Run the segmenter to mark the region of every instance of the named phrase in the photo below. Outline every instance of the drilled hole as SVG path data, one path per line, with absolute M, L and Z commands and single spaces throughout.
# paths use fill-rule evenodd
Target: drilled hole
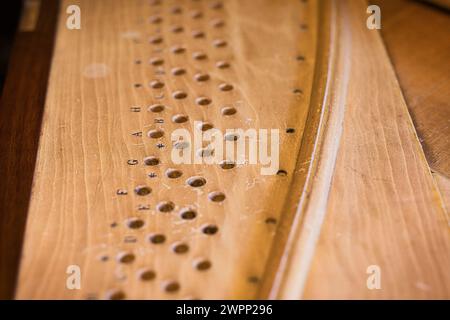
M 218 61 L 216 64 L 217 67 L 221 69 L 229 68 L 230 66 L 230 64 L 228 62 L 224 61 Z
M 230 160 L 224 160 L 220 162 L 220 167 L 225 170 L 232 169 L 236 166 L 235 162 Z
M 179 114 L 172 116 L 172 121 L 175 123 L 183 123 L 187 122 L 189 118 L 188 117 L 187 115 Z
M 175 33 L 180 33 L 184 31 L 184 28 L 181 26 L 173 26 L 171 29 L 172 32 Z
M 226 133 L 224 136 L 224 140 L 229 141 L 237 141 L 239 139 L 239 135 L 235 133 Z
M 211 21 L 211 25 L 216 28 L 219 28 L 224 26 L 225 24 L 223 20 L 221 19 L 215 19 Z
M 206 81 L 210 79 L 210 76 L 208 74 L 204 73 L 198 73 L 194 75 L 195 80 L 201 82 Z
M 203 60 L 207 59 L 207 55 L 205 53 L 201 52 L 196 52 L 194 53 L 193 54 L 193 58 L 196 60 Z
M 138 218 L 131 218 L 127 220 L 126 224 L 129 228 L 134 229 L 138 229 L 144 226 L 144 221 Z
M 200 97 L 196 99 L 196 103 L 199 105 L 205 106 L 210 104 L 212 102 L 211 99 L 204 97 Z
M 132 263 L 135 259 L 135 255 L 132 253 L 126 252 L 122 252 L 118 254 L 117 258 L 118 262 L 126 264 Z
M 166 212 L 170 212 L 174 210 L 175 206 L 175 204 L 173 202 L 169 201 L 162 201 L 164 202 L 160 202 L 157 206 L 158 211 L 166 213 Z
M 180 140 L 180 141 L 175 142 L 173 145 L 174 148 L 178 150 L 181 150 L 186 149 L 190 147 L 190 143 L 188 141 L 184 141 Z
M 225 194 L 221 192 L 217 191 L 215 191 L 210 193 L 209 192 L 208 199 L 209 197 L 210 201 L 217 202 L 223 202 L 226 198 Z
M 135 89 L 136 88 L 138 88 L 142 87 L 142 85 L 138 83 L 134 84 Z
M 203 122 L 198 125 L 198 127 L 199 129 L 204 132 L 205 131 L 212 129 L 214 127 L 211 123 L 205 122 Z
M 166 240 L 166 239 L 165 235 L 161 234 L 153 234 L 149 236 L 149 242 L 151 242 L 153 244 L 163 244 Z
M 302 55 L 298 55 L 296 58 L 297 61 L 304 61 L 305 59 L 306 58 Z
M 197 215 L 196 211 L 195 211 L 191 209 L 185 209 L 180 212 L 180 217 L 184 220 L 191 220 L 195 219 Z
M 162 112 L 165 108 L 165 106 L 161 104 L 155 104 L 153 105 L 152 105 L 148 107 L 148 111 L 156 113 Z
M 186 70 L 183 68 L 177 67 L 175 68 L 174 68 L 171 70 L 172 74 L 177 76 L 182 75 L 186 73 Z
M 249 283 L 255 284 L 259 282 L 259 278 L 255 276 L 249 276 L 251 277 L 247 277 L 249 278 L 247 279 Z
M 135 189 L 135 193 L 140 196 L 145 196 L 151 193 L 151 188 L 146 186 L 137 186 Z
M 218 10 L 223 8 L 223 6 L 222 2 L 216 1 L 218 2 L 214 2 L 210 4 L 210 8 L 213 9 Z
M 286 133 L 293 134 L 291 133 L 295 133 L 295 129 L 293 128 L 287 128 L 286 131 Z
M 135 60 L 135 62 L 134 60 L 135 64 L 139 65 L 143 62 L 140 60 Z
M 116 289 L 115 289 L 108 291 L 106 294 L 106 299 L 111 300 L 121 300 L 125 299 L 126 295 L 125 294 L 122 290 Z
M 186 149 L 189 148 L 190 145 L 189 142 L 185 141 L 178 141 L 174 143 L 174 148 L 178 150 Z
M 164 87 L 164 83 L 158 80 L 154 80 L 150 82 L 150 87 L 154 89 L 160 89 Z
M 153 36 L 149 38 L 149 42 L 153 44 L 159 44 L 163 42 L 163 38 L 160 36 Z
M 149 157 L 144 158 L 144 164 L 148 166 L 155 166 L 159 164 L 160 162 L 158 158 L 153 156 L 149 156 Z
M 99 258 L 100 261 L 105 262 L 109 260 L 109 257 L 106 255 L 101 255 Z
M 203 38 L 205 37 L 205 33 L 202 31 L 198 30 L 194 30 L 192 33 L 193 38 Z
M 224 47 L 228 44 L 227 43 L 225 40 L 221 39 L 217 39 L 213 41 L 213 44 L 214 46 L 219 48 Z
M 214 150 L 210 148 L 203 148 L 198 150 L 197 155 L 200 157 L 209 157 L 214 155 Z
M 165 283 L 163 287 L 165 292 L 170 293 L 174 293 L 178 291 L 179 291 L 180 287 L 179 283 L 175 281 L 169 281 Z
M 226 83 L 223 83 L 219 85 L 219 89 L 222 91 L 231 91 L 233 88 L 234 87 L 230 84 Z
M 174 179 L 178 178 L 182 176 L 182 171 L 177 169 L 168 169 L 166 172 L 166 176 L 169 178 Z
M 185 52 L 187 50 L 183 47 L 179 46 L 175 46 L 173 47 L 172 47 L 171 51 L 175 54 L 180 54 Z
M 175 243 L 172 247 L 173 252 L 177 254 L 183 254 L 188 252 L 189 250 L 189 246 L 187 244 L 179 242 L 180 243 Z
M 147 134 L 149 138 L 157 139 L 160 138 L 164 136 L 164 131 L 163 131 L 159 129 L 153 129 L 149 131 L 148 132 Z
M 188 185 L 190 185 L 192 187 L 200 187 L 205 185 L 206 183 L 206 179 L 202 177 L 196 176 L 192 177 L 191 177 L 186 181 Z
M 202 228 L 202 232 L 207 235 L 213 235 L 217 233 L 218 231 L 218 227 L 216 225 L 208 224 L 210 225 L 206 225 Z
M 277 220 L 275 219 L 276 218 L 270 217 L 266 219 L 265 222 L 267 224 L 276 224 L 277 222 Z
M 233 107 L 223 107 L 221 111 L 222 115 L 226 116 L 230 116 L 236 114 L 237 110 Z
M 199 260 L 194 263 L 194 267 L 199 271 L 205 271 L 211 268 L 212 263 L 208 260 Z
M 142 281 L 150 281 L 156 278 L 156 274 L 153 270 L 147 269 L 142 269 L 138 271 L 137 276 L 138 274 L 138 279 Z
M 203 17 L 203 13 L 201 11 L 197 10 L 193 10 L 191 13 L 191 17 L 194 19 L 199 19 Z
M 287 176 L 287 172 L 284 170 L 278 170 L 276 174 L 279 176 Z
M 150 16 L 149 18 L 149 22 L 153 24 L 158 24 L 162 22 L 162 18 L 159 16 Z
M 172 7 L 170 11 L 173 14 L 181 14 L 182 12 L 182 8 L 178 6 L 174 6 L 176 7 Z
M 301 90 L 297 88 L 298 89 L 294 89 L 293 92 L 294 94 L 299 95 L 303 93 L 302 90 Z
M 159 66 L 163 64 L 164 62 L 165 61 L 161 58 L 157 57 L 158 58 L 154 58 L 150 59 L 150 64 L 154 65 L 155 66 Z
M 173 97 L 176 99 L 183 99 L 187 97 L 187 93 L 186 93 L 182 91 L 176 91 L 173 93 Z

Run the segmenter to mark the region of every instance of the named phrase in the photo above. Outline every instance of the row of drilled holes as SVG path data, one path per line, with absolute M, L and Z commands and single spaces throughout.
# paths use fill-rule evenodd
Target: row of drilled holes
M 183 14 L 184 11 L 182 7 L 177 5 L 175 5 L 170 8 L 170 13 L 174 14 L 175 15 Z M 194 19 L 198 19 L 203 17 L 203 15 L 202 11 L 195 9 L 190 11 L 190 16 Z M 209 3 L 209 8 L 215 10 L 219 10 L 223 8 L 223 6 L 222 2 L 218 1 L 210 4 Z M 159 15 L 155 15 L 150 17 L 150 22 L 156 24 L 162 23 L 162 19 Z M 153 6 L 159 6 L 163 3 L 162 2 L 161 0 L 152 0 L 154 1 L 150 1 L 150 5 Z
M 130 264 L 134 262 L 136 258 L 134 254 L 130 252 L 120 252 L 117 256 L 117 261 L 123 264 Z M 194 261 L 194 268 L 200 271 L 206 270 L 210 268 L 212 264 L 209 260 L 201 258 Z M 184 244 L 175 244 L 172 250 L 177 254 L 181 254 L 186 253 L 189 249 L 187 245 L 183 243 Z M 153 237 L 158 237 L 157 244 L 161 244 L 165 242 L 165 237 L 162 235 L 156 235 Z
M 168 282 L 165 286 L 165 291 L 169 292 L 178 290 L 180 285 L 176 282 Z M 181 123 L 187 121 L 187 117 L 183 115 L 176 115 L 173 119 L 174 123 Z M 200 105 L 206 105 L 211 102 L 208 98 L 200 97 L 195 101 Z M 182 175 L 177 171 L 169 171 L 165 174 L 170 178 L 177 178 Z M 202 74 L 198 74 L 194 77 L 198 81 L 206 81 L 210 76 Z M 179 91 L 174 93 L 174 98 L 184 99 L 188 96 L 183 92 Z M 175 68 L 171 71 L 175 75 L 185 74 L 185 71 L 181 68 Z M 152 82 L 150 86 L 156 89 L 162 88 L 164 84 L 160 82 Z M 234 88 L 228 84 L 222 84 L 219 88 L 223 91 L 228 91 Z M 221 114 L 230 115 L 235 113 L 235 110 L 224 109 Z M 234 168 L 234 164 L 227 163 L 223 163 L 222 167 L 226 169 Z M 227 67 L 229 66 L 227 62 L 219 62 L 217 67 Z M 194 58 L 207 58 L 202 53 L 194 54 Z M 180 53 L 184 51 L 184 49 L 178 48 L 173 48 L 173 53 Z M 275 218 L 268 218 L 265 223 L 276 223 Z M 163 235 L 154 235 L 152 239 L 160 239 L 155 242 L 161 241 L 161 236 Z M 257 282 L 257 277 L 250 277 L 249 282 Z M 277 173 L 280 175 L 287 175 L 286 171 L 281 170 Z M 292 133 L 296 130 L 289 128 L 285 131 L 288 133 Z M 161 208 L 173 207 L 163 203 Z M 301 90 L 296 89 L 293 93 L 301 93 Z M 150 274 L 148 278 L 154 278 L 154 274 Z M 220 45 L 227 43 L 221 42 L 215 42 Z M 155 110 L 162 109 L 159 105 Z M 162 212 L 171 210 L 162 209 Z M 179 122 L 174 119 L 180 119 L 182 120 Z M 154 107 L 151 111 L 155 113 Z M 238 138 L 233 138 L 234 142 Z M 157 111 L 156 112 L 160 112 L 163 110 Z

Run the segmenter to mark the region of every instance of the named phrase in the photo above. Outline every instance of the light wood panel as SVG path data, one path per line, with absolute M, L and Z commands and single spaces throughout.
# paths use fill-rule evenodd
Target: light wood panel
M 450 239 L 448 219 L 379 32 L 365 28 L 367 1 L 270 1 L 176 1 L 79 0 L 62 2 L 26 233 L 16 298 L 70 299 L 129 298 L 449 298 Z M 215 128 L 278 128 L 281 134 L 280 166 L 288 175 L 261 176 L 259 165 L 242 165 L 226 171 L 216 165 L 174 165 L 170 159 L 170 133 L 177 128 L 192 130 L 195 119 L 211 123 Z M 82 30 L 65 29 L 66 6 L 78 3 L 82 13 Z M 67 269 L 71 265 L 81 266 L 81 290 L 66 289 Z M 381 290 L 368 290 L 366 269 L 373 264 L 381 268 Z M 204 177 L 207 183 L 198 189 L 187 185 L 185 179 L 194 176 Z M 133 190 L 142 184 L 152 189 L 151 195 L 137 196 Z M 208 200 L 212 191 L 224 192 L 226 199 L 219 203 Z M 184 220 L 180 214 L 187 208 L 197 211 L 194 220 Z M 174 202 L 174 208 L 165 213 L 158 209 L 164 200 Z M 156 233 L 166 236 L 161 244 L 150 243 L 148 237 Z M 182 124 L 171 121 L 174 114 L 188 115 L 189 121 Z M 143 159 L 155 155 L 161 164 L 147 167 Z M 149 112 L 146 108 L 159 102 L 166 107 L 162 112 Z M 203 234 L 205 223 L 219 227 L 214 235 Z M 148 138 L 148 131 L 162 129 L 165 135 L 157 139 Z M 223 106 L 237 108 L 237 113 L 229 117 L 221 113 Z M 183 176 L 170 180 L 167 169 L 179 169 Z M 202 95 L 213 101 L 206 107 L 195 102 Z M 194 78 L 197 72 L 207 73 L 210 79 L 199 82 Z M 171 95 L 179 89 L 187 93 L 186 99 L 176 99 Z M 173 252 L 180 242 L 188 246 L 187 253 Z M 233 84 L 232 91 L 220 91 L 219 84 Z M 186 69 L 183 75 L 172 74 L 175 67 Z M 217 68 L 218 61 L 229 62 L 229 68 Z M 164 83 L 161 88 L 152 88 L 152 80 Z M 206 59 L 196 59 L 198 51 L 206 54 Z M 217 39 L 226 41 L 226 45 L 215 46 Z
M 325 217 L 303 292 L 299 293 L 305 298 L 381 298 L 385 299 L 414 298 L 450 298 L 450 241 L 448 221 L 440 197 L 426 161 L 393 70 L 378 32 L 369 30 L 364 26 L 366 1 L 337 1 L 339 16 L 339 40 L 347 38 L 346 43 L 338 40 L 337 44 L 350 50 L 342 62 L 350 66 L 348 85 L 344 105 L 331 104 L 332 119 L 341 107 L 345 108 L 345 119 Z M 372 265 L 379 266 L 381 271 L 381 290 L 369 290 L 366 284 L 368 277 L 367 268 Z M 300 259 L 294 260 L 290 267 L 294 267 L 305 258 L 299 253 Z M 284 296 L 293 297 L 292 291 L 286 291 Z M 312 227 L 321 227 L 318 223 Z
M 292 155 L 298 153 L 307 115 L 312 84 L 317 32 L 317 3 L 293 1 L 275 2 L 267 0 L 249 1 L 223 1 L 223 6 L 216 6 L 214 1 L 153 1 L 124 0 L 72 1 L 62 1 L 58 31 L 52 66 L 19 278 L 17 298 L 236 298 L 253 298 L 257 294 L 296 161 Z M 288 176 L 261 176 L 259 165 L 240 166 L 226 171 L 216 165 L 173 165 L 169 156 L 171 148 L 170 133 L 177 128 L 192 129 L 193 120 L 209 121 L 217 128 L 255 128 L 280 129 L 280 165 Z M 81 30 L 65 29 L 66 7 L 70 4 L 79 4 L 82 16 Z M 66 289 L 67 269 L 69 265 L 80 265 L 82 275 L 81 290 Z M 193 175 L 206 178 L 206 185 L 195 190 L 184 182 Z M 182 208 L 193 208 L 199 215 L 188 222 L 180 218 Z M 173 212 L 161 213 L 155 208 L 162 201 L 172 201 L 175 205 Z M 223 192 L 227 197 L 223 203 L 210 202 L 207 195 L 213 191 Z M 147 185 L 153 190 L 149 196 L 137 196 L 133 190 L 138 185 Z M 131 217 L 142 219 L 144 226 L 134 231 L 125 224 Z M 142 267 L 155 273 L 154 280 L 144 281 L 137 278 Z M 150 244 L 147 237 L 154 233 L 165 234 L 164 244 Z M 173 245 L 180 241 L 190 246 L 186 254 L 174 254 Z M 144 166 L 143 158 L 156 155 L 162 163 L 155 167 Z M 216 234 L 209 236 L 202 233 L 203 224 L 214 224 L 219 228 Z M 165 137 L 151 140 L 146 134 L 151 129 L 164 129 Z M 171 116 L 181 113 L 189 116 L 189 123 L 173 124 Z M 156 103 L 165 104 L 165 110 L 157 115 L 147 111 L 147 107 Z M 180 169 L 183 175 L 176 180 L 164 176 L 169 168 Z M 233 106 L 237 109 L 236 115 L 225 117 L 220 113 L 224 105 Z M 203 84 L 193 79 L 196 72 L 207 72 L 211 78 Z M 211 267 L 203 272 L 195 269 L 199 259 L 211 262 Z M 120 263 L 120 252 L 133 253 L 134 262 Z M 196 105 L 195 100 L 199 95 L 212 99 L 210 106 Z M 223 82 L 233 84 L 234 90 L 222 93 L 217 87 Z M 178 89 L 188 94 L 187 99 L 177 100 L 171 96 Z M 148 84 L 155 79 L 164 82 L 164 88 L 152 89 Z M 174 67 L 183 67 L 187 73 L 178 77 L 171 73 Z M 153 58 L 162 58 L 165 62 L 155 67 L 148 63 Z M 204 52 L 208 57 L 203 60 L 193 59 L 194 52 Z M 227 46 L 215 47 L 212 42 L 217 39 L 226 40 Z M 187 50 L 177 55 L 171 50 L 178 44 Z M 231 67 L 223 69 L 216 66 L 217 61 L 227 61 Z M 156 36 L 162 36 L 162 43 L 149 43 L 149 39 Z M 192 31 L 205 32 L 205 38 L 192 37 Z M 117 189 L 127 190 L 128 195 L 117 195 Z M 141 107 L 141 112 L 130 112 L 130 107 Z M 150 210 L 137 210 L 141 205 L 148 205 Z M 214 24 L 215 19 L 223 19 L 224 25 Z M 138 160 L 136 165 L 126 164 L 130 160 Z M 132 136 L 136 132 L 143 132 L 142 137 Z M 155 123 L 156 118 L 164 119 L 164 123 Z M 296 129 L 292 134 L 285 131 L 289 128 Z M 166 146 L 157 148 L 158 141 Z

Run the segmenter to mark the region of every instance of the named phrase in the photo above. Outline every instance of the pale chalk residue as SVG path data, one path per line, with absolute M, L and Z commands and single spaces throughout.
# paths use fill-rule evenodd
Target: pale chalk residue
M 100 63 L 94 63 L 85 67 L 83 71 L 83 76 L 87 78 L 101 78 L 105 77 L 109 74 L 110 70 L 108 66 L 106 64 Z

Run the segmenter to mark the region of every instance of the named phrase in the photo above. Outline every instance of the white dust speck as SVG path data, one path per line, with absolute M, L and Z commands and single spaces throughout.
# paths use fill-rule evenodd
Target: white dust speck
M 109 73 L 110 71 L 108 66 L 104 64 L 100 63 L 94 63 L 85 67 L 83 71 L 83 76 L 87 78 L 101 78 L 106 77 Z
M 139 39 L 141 35 L 140 32 L 136 31 L 126 31 L 121 33 L 121 37 L 125 39 L 136 40 L 138 40 Z
M 430 286 L 425 283 L 421 282 L 422 281 L 417 281 L 415 284 L 416 287 L 421 290 L 425 291 L 429 291 L 431 289 Z

